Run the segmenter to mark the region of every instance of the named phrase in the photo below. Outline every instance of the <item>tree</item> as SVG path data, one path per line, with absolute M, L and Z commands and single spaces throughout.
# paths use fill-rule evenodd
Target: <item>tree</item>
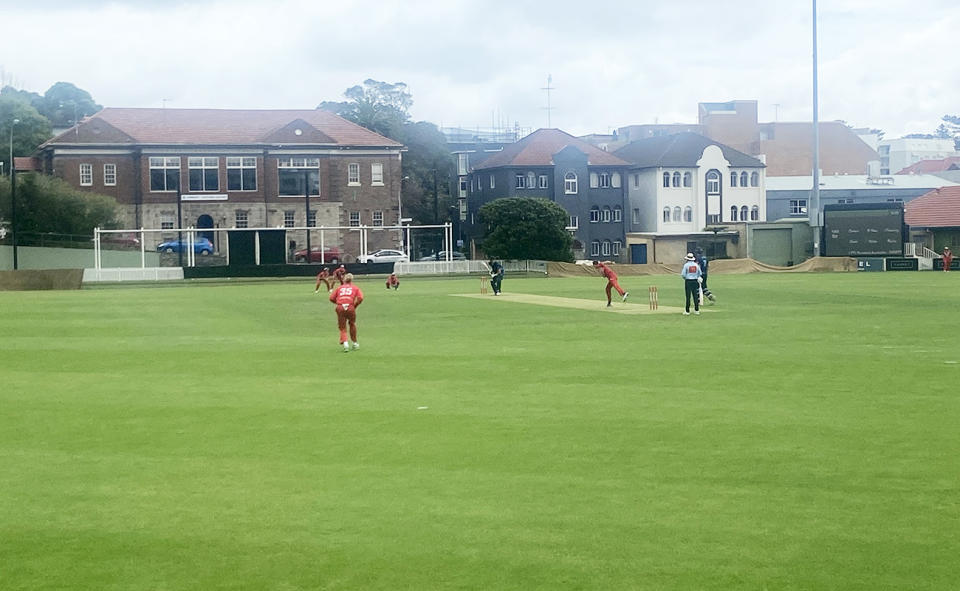
M 34 108 L 20 97 L 11 93 L 0 94 L 0 152 L 0 160 L 3 164 L 5 174 L 10 170 L 9 153 L 9 146 L 11 127 L 13 128 L 13 150 L 14 156 L 27 156 L 33 153 L 39 145 L 51 137 L 51 129 L 49 121 Z M 14 120 L 20 121 L 14 124 Z
M 349 100 L 344 102 L 322 102 L 317 108 L 331 111 L 370 130 L 397 141 L 403 141 L 403 126 L 409 119 L 409 109 L 413 103 L 412 96 L 407 92 L 405 83 L 399 82 L 392 84 L 367 78 L 362 85 L 353 86 L 345 91 L 344 96 Z
M 500 198 L 481 206 L 479 213 L 480 222 L 487 225 L 487 233 L 482 244 L 483 251 L 490 257 L 505 259 L 528 259 L 573 262 L 572 248 L 573 238 L 565 228 L 569 217 L 567 212 L 560 205 L 543 198 Z
M 950 115 L 944 115 L 942 118 L 943 123 L 937 128 L 937 136 L 944 138 L 952 138 L 954 141 L 956 150 L 960 151 L 960 116 Z
M 83 191 L 74 188 L 61 179 L 34 173 L 17 175 L 17 231 L 27 234 L 36 233 L 53 233 L 92 236 L 94 228 L 114 229 L 118 228 L 116 201 L 111 197 Z M 10 183 L 5 177 L 0 184 L 0 218 L 7 221 L 11 219 Z
M 53 127 L 66 127 L 71 126 L 84 117 L 94 114 L 101 110 L 102 106 L 94 102 L 89 92 L 83 90 L 68 82 L 57 82 L 47 90 L 37 108 L 40 113 L 49 119 Z

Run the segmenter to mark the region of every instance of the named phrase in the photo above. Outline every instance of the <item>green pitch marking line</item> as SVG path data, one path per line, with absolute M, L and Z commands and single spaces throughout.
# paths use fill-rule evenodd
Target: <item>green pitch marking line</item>
M 568 308 L 609 312 L 621 314 L 680 314 L 684 308 L 660 305 L 658 309 L 651 311 L 647 302 L 635 303 L 614 301 L 612 306 L 608 308 L 604 300 L 593 300 L 515 293 L 510 293 L 495 297 L 491 294 L 450 294 L 454 296 L 494 300 L 492 301 L 519 303 Z

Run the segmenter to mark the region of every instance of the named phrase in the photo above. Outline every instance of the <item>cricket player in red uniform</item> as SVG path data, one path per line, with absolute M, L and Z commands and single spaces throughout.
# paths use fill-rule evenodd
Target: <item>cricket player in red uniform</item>
M 607 306 L 611 307 L 611 288 L 615 289 L 622 298 L 624 303 L 630 292 L 624 291 L 618 283 L 618 276 L 612 269 L 602 262 L 594 260 L 593 262 L 593 266 L 599 269 L 602 275 L 608 279 L 608 282 L 605 289 L 607 298 Z
M 344 285 L 344 277 L 347 273 L 345 266 L 341 264 L 333 273 L 333 278 L 338 281 L 339 281 L 340 285 Z
M 391 287 L 396 290 L 399 286 L 399 279 L 395 273 L 391 273 L 386 280 L 386 288 L 389 290 Z
M 329 270 L 327 267 L 323 267 L 319 274 L 317 276 L 315 288 L 315 293 L 318 293 L 321 282 L 326 286 L 328 292 L 332 289 L 333 285 Z
M 335 304 L 340 335 L 340 342 L 345 352 L 350 352 L 351 340 L 353 349 L 359 349 L 357 337 L 356 316 L 356 308 L 363 302 L 363 294 L 359 287 L 353 284 L 353 276 L 350 272 L 344 275 L 344 283 L 330 293 L 329 301 Z M 346 329 L 349 323 L 349 341 Z
M 953 256 L 952 252 L 949 246 L 945 246 L 943 252 L 942 259 L 943 257 L 943 270 L 948 273 L 952 264 Z

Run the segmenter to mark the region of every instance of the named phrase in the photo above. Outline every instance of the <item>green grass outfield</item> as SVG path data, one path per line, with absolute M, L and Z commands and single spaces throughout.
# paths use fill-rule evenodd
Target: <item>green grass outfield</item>
M 449 296 L 478 293 L 478 279 L 404 280 L 398 292 L 386 292 L 381 280 L 359 280 L 367 299 L 359 310 L 361 350 L 345 354 L 339 349 L 332 305 L 313 293 L 313 280 L 94 289 L 70 292 L 0 293 L 0 589 L 384 589 L 640 589 L 677 590 L 720 589 L 956 589 L 960 583 L 960 343 L 956 302 L 960 274 L 910 273 L 714 275 L 710 284 L 720 300 L 699 317 L 668 313 L 621 314 L 604 309 L 602 278 L 505 278 L 504 292 L 596 300 L 596 310 Z M 662 307 L 681 305 L 682 283 L 678 277 L 624 277 L 634 307 L 647 308 L 647 285 L 657 283 Z

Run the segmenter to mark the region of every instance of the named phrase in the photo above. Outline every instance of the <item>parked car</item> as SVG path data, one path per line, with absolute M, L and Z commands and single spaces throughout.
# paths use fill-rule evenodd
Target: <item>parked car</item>
M 324 249 L 322 253 L 320 247 L 312 247 L 310 250 L 310 263 L 322 263 L 339 264 L 343 259 L 343 253 L 336 247 L 328 247 Z M 301 249 L 294 252 L 293 259 L 296 262 L 306 262 L 307 258 L 307 253 L 306 249 Z
M 402 262 L 408 262 L 409 260 L 408 256 L 400 250 L 382 249 L 366 255 L 362 255 L 357 258 L 358 263 Z
M 447 261 L 447 255 L 446 251 L 441 251 L 421 258 L 418 260 L 422 262 L 437 261 Z M 466 256 L 462 253 L 457 251 L 451 251 L 451 260 L 458 261 L 466 260 Z
M 160 243 L 157 247 L 157 251 L 167 253 L 186 251 L 189 247 L 190 241 L 184 240 L 182 244 L 179 240 L 171 240 Z M 193 242 L 193 249 L 195 254 L 208 255 L 212 254 L 214 250 L 212 242 L 208 239 L 204 237 L 198 237 Z

